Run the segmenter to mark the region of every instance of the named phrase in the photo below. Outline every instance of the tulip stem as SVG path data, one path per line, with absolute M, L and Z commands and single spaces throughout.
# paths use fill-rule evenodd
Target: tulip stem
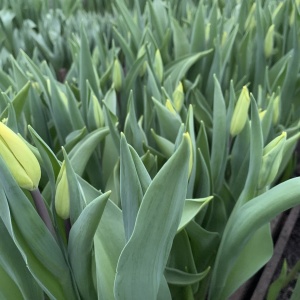
M 70 218 L 69 218 L 64 221 L 65 227 L 66 237 L 68 242 L 69 237 L 69 234 L 71 229 L 71 225 Z
M 30 192 L 32 196 L 33 200 L 35 204 L 36 209 L 39 215 L 44 222 L 46 226 L 54 237 L 56 240 L 56 235 L 55 230 L 53 226 L 52 221 L 49 214 L 48 210 L 45 204 L 41 194 L 38 188 Z

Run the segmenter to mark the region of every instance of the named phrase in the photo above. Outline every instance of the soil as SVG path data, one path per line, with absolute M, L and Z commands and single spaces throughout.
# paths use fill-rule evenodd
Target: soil
M 300 259 L 300 213 L 295 224 L 292 232 L 283 253 L 282 257 L 274 275 L 272 281 L 276 279 L 280 273 L 283 263 L 284 259 L 286 260 L 288 268 L 288 274 Z M 282 290 L 277 300 L 289 300 L 293 292 L 293 289 L 296 283 L 297 278 L 297 277 L 290 282 L 287 287 Z M 300 143 L 298 143 L 295 153 L 295 159 L 297 162 L 297 167 L 296 165 L 294 176 L 296 177 L 300 176 Z M 300 274 L 298 271 L 298 277 Z
M 292 271 L 291 270 L 296 264 L 300 259 L 300 219 L 298 216 L 298 219 L 288 242 L 283 254 L 283 258 L 281 260 L 280 264 L 279 264 L 275 274 L 274 279 L 277 277 L 281 270 L 283 262 L 285 258 L 288 266 L 288 272 Z M 294 280 L 290 282 L 288 286 L 282 290 L 279 297 L 278 296 L 278 300 L 287 300 L 291 298 L 292 292 L 296 282 L 296 277 Z

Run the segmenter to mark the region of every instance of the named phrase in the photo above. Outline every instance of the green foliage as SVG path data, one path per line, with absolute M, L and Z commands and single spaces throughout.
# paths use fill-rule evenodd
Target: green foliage
M 60 1 L 0 1 L 0 66 L 0 119 L 21 136 L 38 159 L 42 172 L 39 188 L 33 193 L 20 189 L 4 161 L 0 158 L 0 229 L 3 242 L 0 247 L 0 295 L 6 299 L 150 299 L 197 299 L 224 300 L 268 261 L 273 251 L 269 222 L 277 214 L 300 203 L 299 178 L 288 180 L 294 168 L 293 153 L 300 135 L 299 70 L 300 5 L 298 0 L 278 1 L 164 1 L 160 0 L 146 1 Z M 62 199 L 68 220 L 63 220 L 54 207 L 61 166 L 65 167 L 66 186 Z M 55 228 L 51 235 L 45 215 Z

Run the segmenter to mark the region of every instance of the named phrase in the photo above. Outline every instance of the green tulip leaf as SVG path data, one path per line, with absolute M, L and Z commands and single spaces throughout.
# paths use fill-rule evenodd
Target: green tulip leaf
M 95 149 L 102 140 L 106 137 L 110 130 L 106 127 L 102 128 L 100 128 L 92 132 L 87 135 L 75 146 L 73 148 L 68 155 L 70 159 L 73 168 L 75 172 L 76 173 L 81 176 L 82 175 L 89 160 Z
M 68 298 L 77 300 L 76 291 L 71 289 L 72 283 L 71 275 L 63 254 L 56 241 L 39 216 L 28 199 L 13 179 L 1 157 L 0 159 L 0 176 L 2 188 L 0 190 L 0 216 L 14 242 L 18 248 L 29 270 L 35 278 L 38 278 L 38 283 L 50 299 L 63 299 Z
M 156 299 L 160 284 L 163 276 L 163 272 L 167 262 L 167 258 L 172 246 L 172 242 L 177 230 L 184 205 L 184 201 L 186 194 L 188 176 L 189 152 L 189 137 L 185 134 L 182 142 L 177 150 L 161 169 L 150 184 L 143 198 L 137 217 L 133 233 L 122 252 L 118 262 L 115 284 L 115 299 Z
M 95 287 L 93 286 L 92 273 L 92 255 L 93 239 L 107 202 L 110 192 L 108 192 L 98 197 L 87 205 L 71 228 L 69 236 L 68 251 L 71 265 L 73 272 L 79 291 L 79 292 L 84 299 L 95 299 L 97 296 Z
M 183 211 L 179 226 L 178 227 L 178 232 L 184 228 L 199 212 L 203 207 L 209 203 L 209 202 L 213 197 L 214 196 L 209 196 L 211 197 L 208 197 L 200 199 L 186 199 L 184 205 Z

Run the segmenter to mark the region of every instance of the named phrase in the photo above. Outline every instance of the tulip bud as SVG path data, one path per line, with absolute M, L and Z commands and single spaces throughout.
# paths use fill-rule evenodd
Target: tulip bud
M 29 148 L 18 135 L 0 121 L 0 154 L 6 164 L 12 175 L 20 187 L 32 191 L 37 189 L 41 176 L 41 171 L 40 166 L 37 159 Z
M 228 34 L 225 30 L 222 35 L 221 42 L 221 46 L 224 46 L 226 41 L 227 41 L 228 35 Z
M 295 21 L 295 7 L 293 4 L 292 8 L 289 18 L 289 23 L 290 27 L 292 27 Z
M 66 219 L 69 218 L 70 212 L 70 202 L 69 189 L 67 176 L 65 164 L 65 161 L 63 161 L 60 171 L 58 175 L 56 184 L 55 203 L 55 207 L 57 215 L 61 217 L 62 219 Z
M 115 59 L 113 67 L 113 82 L 115 90 L 119 92 L 121 90 L 122 86 L 123 74 L 122 67 L 118 59 Z
M 265 57 L 268 58 L 272 55 L 273 51 L 274 37 L 274 30 L 275 26 L 273 23 L 269 28 L 266 35 L 264 43 L 264 49 Z
M 91 130 L 92 130 L 103 127 L 104 125 L 104 117 L 102 109 L 100 104 L 96 96 L 92 93 L 90 99 L 88 111 L 88 123 Z
M 207 43 L 209 41 L 210 37 L 210 31 L 211 23 L 207 23 L 205 27 L 205 42 Z
M 167 98 L 165 105 L 168 110 L 173 114 L 176 115 L 177 114 L 173 106 L 172 102 L 168 99 Z
M 282 132 L 282 134 L 274 139 L 264 148 L 263 152 L 262 163 L 260 172 L 259 177 L 258 188 L 260 189 L 265 187 L 269 185 L 275 178 L 279 169 L 281 163 L 283 150 L 286 140 L 286 136 L 287 136 L 286 132 Z
M 259 117 L 261 121 L 262 121 L 267 111 L 268 110 L 262 110 L 260 111 L 259 112 Z
M 141 48 L 139 50 L 137 55 L 137 59 L 138 59 L 145 55 L 146 51 L 144 43 Z M 145 61 L 142 66 L 139 74 L 142 77 L 144 75 L 147 69 L 147 62 Z
M 274 100 L 273 101 L 273 118 L 272 120 L 274 125 L 278 123 L 280 112 L 280 96 L 276 96 Z
M 244 86 L 240 95 L 240 96 L 237 101 L 233 114 L 231 122 L 230 130 L 231 136 L 235 136 L 240 133 L 243 129 L 245 125 L 248 118 L 248 111 L 250 103 L 250 99 L 249 92 L 246 86 Z
M 180 111 L 183 105 L 184 99 L 183 86 L 181 82 L 180 81 L 172 95 L 174 106 L 177 112 L 181 112 Z
M 163 78 L 163 72 L 164 72 L 163 68 L 163 64 L 161 56 L 159 49 L 157 49 L 155 53 L 155 55 L 153 67 L 154 67 L 154 71 L 160 83 L 162 82 Z
M 248 31 L 252 30 L 256 25 L 255 16 L 256 6 L 256 2 L 254 2 L 251 8 L 247 18 L 245 22 L 245 29 Z

